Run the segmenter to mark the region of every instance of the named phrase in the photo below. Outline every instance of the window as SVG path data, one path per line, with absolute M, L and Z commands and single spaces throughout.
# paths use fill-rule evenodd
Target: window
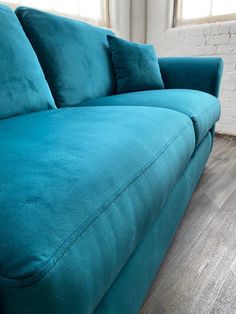
M 224 21 L 229 20 L 236 19 L 236 0 L 175 0 L 175 7 L 174 26 L 179 26 L 187 24 L 197 24 L 207 22 L 211 22 Z
M 3 2 L 5 2 L 14 8 L 20 5 L 32 7 L 65 15 L 67 16 L 76 17 L 97 25 L 108 27 L 109 26 L 108 11 L 108 0 L 7 0 Z

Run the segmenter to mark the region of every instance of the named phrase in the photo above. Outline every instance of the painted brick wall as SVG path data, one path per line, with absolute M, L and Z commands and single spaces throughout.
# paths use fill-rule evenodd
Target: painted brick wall
M 171 28 L 172 9 L 173 1 L 159 0 L 160 1 L 149 0 L 148 23 L 148 28 L 147 41 L 154 43 L 159 56 L 219 56 L 223 58 L 224 62 L 224 72 L 222 81 L 220 98 L 222 106 L 222 114 L 221 119 L 217 125 L 217 131 L 220 133 L 236 135 L 236 21 L 209 24 L 193 25 L 175 28 Z

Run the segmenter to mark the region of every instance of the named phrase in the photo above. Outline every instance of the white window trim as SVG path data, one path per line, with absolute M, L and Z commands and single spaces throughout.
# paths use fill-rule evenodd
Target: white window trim
M 236 13 L 220 15 L 210 16 L 205 17 L 201 18 L 189 19 L 183 19 L 179 18 L 180 14 L 181 7 L 182 1 L 180 0 L 174 0 L 174 10 L 173 23 L 173 27 L 177 27 L 189 25 L 193 25 L 200 24 L 209 23 L 222 22 L 227 21 L 236 20 Z

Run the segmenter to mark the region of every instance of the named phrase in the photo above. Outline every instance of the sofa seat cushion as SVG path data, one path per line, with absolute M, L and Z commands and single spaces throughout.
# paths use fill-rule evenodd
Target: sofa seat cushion
M 77 106 L 80 102 L 97 97 L 109 95 L 114 92 L 114 76 L 112 62 L 108 46 L 107 39 L 107 34 L 114 35 L 109 29 L 96 27 L 80 21 L 55 15 L 37 10 L 23 7 L 18 7 L 16 13 L 26 34 L 36 52 L 55 100 L 57 107 Z
M 195 148 L 194 130 L 190 119 L 181 113 L 160 108 L 134 107 L 79 107 L 31 114 L 1 121 L 0 126 L 1 168 L 0 179 L 0 293 L 5 298 L 9 297 L 12 307 L 17 296 L 23 310 L 27 307 L 34 313 L 73 313 L 76 307 L 80 313 L 90 313 L 98 303 L 142 238 L 145 232 L 156 218 L 168 195 L 188 163 Z M 48 307 L 48 312 L 43 311 L 42 299 Z
M 130 93 L 101 98 L 83 103 L 84 106 L 144 106 L 161 107 L 181 112 L 190 117 L 193 123 L 196 137 L 196 144 L 199 144 L 213 126 L 218 120 L 220 116 L 220 104 L 217 98 L 207 93 L 195 90 L 179 89 L 167 89 L 163 90 L 160 90 Z

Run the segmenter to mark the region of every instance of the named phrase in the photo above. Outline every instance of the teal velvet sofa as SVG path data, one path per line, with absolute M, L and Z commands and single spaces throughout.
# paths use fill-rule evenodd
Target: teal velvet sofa
M 220 104 L 218 99 L 222 70 L 222 60 L 218 58 L 160 58 L 159 63 L 165 89 L 115 95 L 115 80 L 106 38 L 110 31 L 94 27 L 87 24 L 27 8 L 18 8 L 15 13 L 5 6 L 0 6 L 0 90 L 0 275 L 0 313 L 5 314 L 99 314 L 130 314 L 138 312 L 168 249 L 186 208 L 197 185 L 212 149 L 215 124 L 220 116 Z

